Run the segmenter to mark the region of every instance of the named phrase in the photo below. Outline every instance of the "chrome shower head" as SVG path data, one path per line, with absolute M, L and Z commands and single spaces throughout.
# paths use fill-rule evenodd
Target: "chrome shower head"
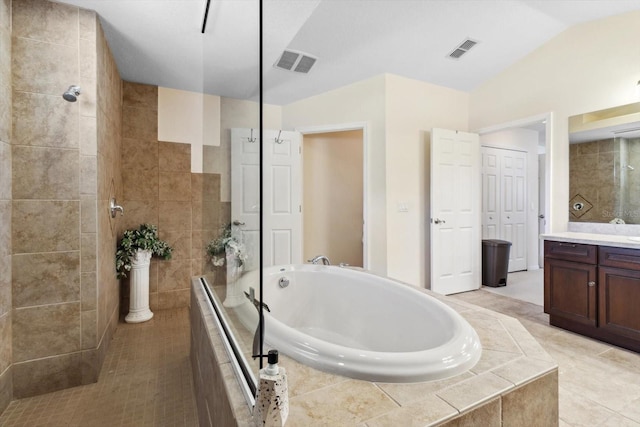
M 77 97 L 79 96 L 81 92 L 80 87 L 75 85 L 71 85 L 66 92 L 62 95 L 65 100 L 71 102 L 75 102 L 77 101 Z

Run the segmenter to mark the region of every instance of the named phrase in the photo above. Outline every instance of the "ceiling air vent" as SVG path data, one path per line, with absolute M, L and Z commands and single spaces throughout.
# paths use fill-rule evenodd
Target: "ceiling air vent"
M 457 60 L 461 57 L 477 44 L 478 42 L 470 39 L 466 39 L 455 48 L 448 56 L 449 58 Z
M 317 60 L 317 58 L 305 53 L 289 50 L 285 50 L 274 65 L 277 68 L 302 73 L 308 73 Z

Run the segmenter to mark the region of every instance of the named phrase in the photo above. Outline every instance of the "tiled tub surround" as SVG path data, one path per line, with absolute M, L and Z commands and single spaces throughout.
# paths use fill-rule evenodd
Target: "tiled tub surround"
M 534 419 L 537 425 L 551 426 L 558 425 L 558 371 L 556 363 L 516 319 L 469 304 L 432 294 L 460 313 L 477 331 L 483 346 L 483 356 L 474 369 L 452 378 L 438 381 L 404 384 L 372 383 L 324 373 L 300 364 L 285 356 L 281 356 L 280 364 L 287 369 L 289 382 L 290 414 L 287 424 L 291 426 L 334 425 L 378 426 L 401 425 L 428 426 L 435 425 L 530 426 Z M 217 424 L 246 426 L 251 425 L 251 415 L 212 317 L 207 308 L 206 296 L 200 287 L 192 284 L 191 322 L 192 326 L 191 356 L 196 397 L 201 425 Z M 240 334 L 241 339 L 246 339 L 246 334 Z M 244 355 L 250 360 L 250 353 Z

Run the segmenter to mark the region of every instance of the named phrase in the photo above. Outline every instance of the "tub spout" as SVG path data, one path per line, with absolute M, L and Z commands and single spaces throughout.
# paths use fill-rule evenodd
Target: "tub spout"
M 330 265 L 330 261 L 329 261 L 328 257 L 327 257 L 323 255 L 319 255 L 307 261 L 313 264 L 319 264 L 321 261 L 323 265 Z

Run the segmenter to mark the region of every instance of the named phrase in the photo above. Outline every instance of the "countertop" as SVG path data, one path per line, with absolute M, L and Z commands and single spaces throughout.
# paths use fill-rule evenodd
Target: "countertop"
M 640 249 L 640 236 L 628 236 L 604 234 L 587 233 L 577 232 L 558 232 L 560 233 L 541 234 L 540 238 L 544 240 L 549 240 L 565 242 L 587 244 L 618 247 Z M 629 240 L 636 237 L 638 241 Z

